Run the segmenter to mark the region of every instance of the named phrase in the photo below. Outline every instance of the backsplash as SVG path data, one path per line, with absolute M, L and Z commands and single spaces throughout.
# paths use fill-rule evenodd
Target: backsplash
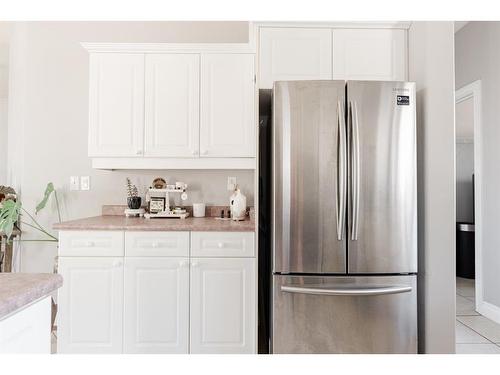
M 247 198 L 247 203 L 249 206 L 253 205 L 254 199 L 254 170 L 186 170 L 164 171 L 138 171 L 119 171 L 107 172 L 113 174 L 113 179 L 117 183 L 113 186 L 114 194 L 103 194 L 109 198 L 103 204 L 114 205 L 119 205 L 126 204 L 126 196 L 125 181 L 126 177 L 130 178 L 132 183 L 136 185 L 140 194 L 144 199 L 146 191 L 156 177 L 163 177 L 169 185 L 179 181 L 188 184 L 187 192 L 188 196 L 186 201 L 182 202 L 177 194 L 171 194 L 170 201 L 172 205 L 191 205 L 194 203 L 204 203 L 208 205 L 228 205 L 229 198 L 232 193 L 227 190 L 227 177 L 236 177 L 237 183 L 243 193 Z M 101 190 L 106 187 L 93 187 Z

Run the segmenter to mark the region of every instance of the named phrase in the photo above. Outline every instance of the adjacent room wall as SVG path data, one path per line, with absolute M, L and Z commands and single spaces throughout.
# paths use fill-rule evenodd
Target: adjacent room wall
M 483 298 L 488 311 L 480 311 L 491 318 L 500 321 L 500 239 L 498 235 L 500 219 L 500 128 L 499 120 L 500 116 L 500 94 L 498 88 L 500 84 L 500 51 L 498 42 L 500 38 L 500 22 L 470 22 L 455 35 L 456 76 L 456 87 L 459 88 L 480 79 L 482 90 L 481 128 L 482 156 L 482 221 L 482 276 Z
M 455 149 L 454 116 L 455 109 L 454 94 L 454 22 L 413 22 L 409 30 L 409 79 L 416 82 L 417 90 L 418 185 L 419 231 L 419 351 L 423 353 L 454 353 L 455 349 L 455 184 L 454 167 Z
M 13 184 L 21 195 L 23 206 L 32 213 L 44 190 L 47 182 L 52 181 L 60 193 L 64 220 L 99 215 L 103 204 L 125 204 L 125 177 L 129 176 L 142 187 L 147 186 L 155 176 L 164 176 L 170 181 L 182 181 L 189 184 L 189 202 L 198 201 L 214 204 L 228 204 L 227 176 L 235 176 L 247 197 L 249 205 L 253 204 L 254 171 L 107 171 L 93 170 L 87 154 L 88 102 L 88 53 L 80 46 L 80 42 L 248 42 L 248 22 L 28 22 L 14 24 L 11 45 L 10 64 L 11 68 L 9 138 L 9 182 Z M 27 272 L 50 272 L 56 252 L 56 245 L 44 243 L 23 243 L 21 269 Z M 91 176 L 91 191 L 69 191 L 69 177 L 73 176 Z M 52 202 L 47 210 L 38 215 L 41 222 L 49 228 L 58 219 Z M 38 237 L 25 226 L 24 239 L 30 239 Z
M 473 184 L 474 162 L 474 103 L 472 98 L 468 98 L 456 104 L 456 218 L 457 222 L 474 222 L 474 193 Z

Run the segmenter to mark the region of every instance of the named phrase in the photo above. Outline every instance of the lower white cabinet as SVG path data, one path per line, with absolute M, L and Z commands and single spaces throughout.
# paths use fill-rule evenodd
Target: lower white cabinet
M 58 267 L 64 281 L 63 286 L 59 289 L 58 330 L 57 349 L 58 353 L 122 353 L 123 293 L 123 257 L 59 257 Z
M 125 258 L 124 283 L 124 322 L 123 353 L 188 353 L 189 323 L 189 261 L 185 258 L 173 258 L 141 257 L 141 258 Z
M 63 276 L 64 282 L 58 296 L 58 353 L 256 353 L 257 331 L 256 313 L 257 307 L 256 260 L 253 249 L 254 243 L 253 232 L 212 232 L 209 240 L 224 244 L 229 240 L 245 245 L 246 251 L 239 252 L 228 246 L 230 257 L 219 251 L 210 256 L 209 250 L 198 257 L 188 255 L 196 253 L 193 238 L 205 238 L 207 232 L 191 232 L 188 239 L 183 233 L 127 232 L 115 232 L 123 234 L 124 242 L 119 250 L 124 256 L 108 256 L 109 251 L 103 251 L 103 256 L 67 256 L 59 256 L 59 273 Z M 63 232 L 60 237 L 68 240 L 61 243 L 60 254 L 71 254 L 71 232 Z M 164 242 L 174 237 L 180 239 L 173 248 L 163 246 Z M 77 233 L 78 238 L 86 238 L 83 232 Z M 151 250 L 149 245 L 157 242 L 158 246 Z
M 191 353 L 255 353 L 256 337 L 256 317 L 255 312 L 256 294 L 255 259 L 249 258 L 192 258 L 191 263 L 191 320 Z

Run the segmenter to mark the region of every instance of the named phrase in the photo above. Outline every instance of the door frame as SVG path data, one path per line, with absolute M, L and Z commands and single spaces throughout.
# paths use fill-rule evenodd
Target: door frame
M 485 306 L 483 298 L 482 275 L 482 245 L 483 247 L 482 225 L 482 144 L 481 91 L 481 80 L 477 80 L 456 90 L 455 95 L 455 105 L 465 100 L 473 98 L 473 112 L 474 123 L 473 127 L 474 135 L 473 141 L 474 149 L 474 212 L 475 234 L 475 307 L 478 312 L 483 315 L 489 317 L 492 315 L 488 313 L 489 308 Z M 456 168 L 456 157 L 455 159 L 455 170 Z M 455 142 L 457 141 L 455 132 Z

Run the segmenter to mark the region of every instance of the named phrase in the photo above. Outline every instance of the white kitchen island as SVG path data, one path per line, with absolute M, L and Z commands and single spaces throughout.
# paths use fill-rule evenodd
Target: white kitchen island
M 62 276 L 53 274 L 0 273 L 0 353 L 28 353 L 51 354 L 51 293 L 62 286 Z

